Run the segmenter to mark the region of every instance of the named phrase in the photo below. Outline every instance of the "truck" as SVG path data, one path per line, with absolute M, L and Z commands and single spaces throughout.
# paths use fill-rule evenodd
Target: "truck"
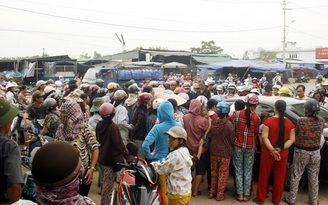
M 113 82 L 120 84 L 120 85 L 127 82 L 131 80 L 133 80 L 139 85 L 141 84 L 143 80 L 147 79 L 159 81 L 163 80 L 164 72 L 165 71 L 161 68 L 145 67 L 137 67 L 128 69 L 116 68 L 104 67 L 99 69 L 99 70 L 96 74 L 96 79 L 103 79 L 104 81 L 104 87 L 107 87 L 108 83 Z

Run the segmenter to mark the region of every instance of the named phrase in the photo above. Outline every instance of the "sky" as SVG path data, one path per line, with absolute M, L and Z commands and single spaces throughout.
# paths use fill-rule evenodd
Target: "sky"
M 201 41 L 215 40 L 216 45 L 224 49 L 222 53 L 237 58 L 241 58 L 246 50 L 257 50 L 261 48 L 267 50 L 282 50 L 284 19 L 283 0 L 167 0 L 163 1 L 155 0 L 94 0 L 90 1 L 80 0 L 58 0 L 54 1 L 36 0 L 0 0 L 0 58 L 7 57 L 20 57 L 40 55 L 44 52 L 49 55 L 68 55 L 72 58 L 79 58 L 82 53 L 93 57 L 94 50 L 102 55 L 108 55 L 122 52 L 122 45 L 115 33 L 123 36 L 126 44 L 123 49 L 129 51 L 141 46 L 144 48 L 159 47 L 171 50 L 181 50 L 190 51 L 190 47 L 201 47 Z M 297 47 L 304 49 L 314 49 L 318 47 L 328 47 L 328 0 L 288 0 L 286 8 L 286 41 L 297 42 Z

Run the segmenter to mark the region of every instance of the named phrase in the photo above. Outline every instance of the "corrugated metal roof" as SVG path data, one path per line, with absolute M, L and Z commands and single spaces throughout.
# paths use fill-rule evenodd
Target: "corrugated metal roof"
M 198 55 L 193 55 L 192 58 L 196 61 L 200 63 L 207 64 L 217 63 L 229 61 L 231 60 L 231 57 L 226 55 L 206 55 L 202 56 Z

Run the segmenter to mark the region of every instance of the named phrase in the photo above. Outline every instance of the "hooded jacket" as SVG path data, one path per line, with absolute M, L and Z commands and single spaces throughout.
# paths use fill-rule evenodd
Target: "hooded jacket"
M 197 154 L 198 149 L 200 140 L 204 135 L 209 125 L 209 121 L 205 118 L 202 115 L 201 107 L 202 105 L 199 100 L 195 99 L 191 100 L 188 114 L 183 117 L 184 127 L 188 135 L 188 139 L 187 143 L 190 149 L 191 147 L 193 154 Z M 203 148 L 203 152 L 207 151 Z
M 158 113 L 158 118 L 160 123 L 154 126 L 150 131 L 146 137 L 143 143 L 142 147 L 147 159 L 151 160 L 152 161 L 157 161 L 161 160 L 167 156 L 169 150 L 168 143 L 168 135 L 164 135 L 164 132 L 166 132 L 171 128 L 175 126 L 182 126 L 181 123 L 176 122 L 174 118 L 174 113 L 172 104 L 168 101 L 164 101 L 159 107 L 157 111 Z M 154 141 L 155 143 L 155 147 L 153 153 L 155 154 L 152 154 L 150 150 L 150 146 Z

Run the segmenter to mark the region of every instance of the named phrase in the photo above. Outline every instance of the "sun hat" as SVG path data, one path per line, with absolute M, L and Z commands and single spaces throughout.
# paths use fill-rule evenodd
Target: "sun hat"
M 98 112 L 100 108 L 100 106 L 104 103 L 104 99 L 100 97 L 95 98 L 92 102 L 92 104 L 93 104 L 90 110 L 90 112 Z
M 40 87 L 42 85 L 46 85 L 47 82 L 43 80 L 39 80 L 38 82 L 37 80 L 36 87 Z
M 187 134 L 186 130 L 182 127 L 178 126 L 176 126 L 172 127 L 169 131 L 163 133 L 166 135 L 169 135 L 174 138 L 181 138 L 185 140 L 186 142 L 187 140 Z
M 14 106 L 12 105 L 7 101 L 1 98 L 0 99 L 0 128 L 1 128 L 5 126 L 9 123 L 16 117 L 18 113 L 18 109 Z

